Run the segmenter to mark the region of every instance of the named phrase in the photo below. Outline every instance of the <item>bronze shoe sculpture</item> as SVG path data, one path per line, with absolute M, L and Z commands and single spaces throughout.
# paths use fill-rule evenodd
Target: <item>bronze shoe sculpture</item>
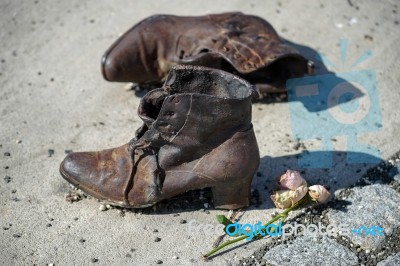
M 153 84 L 160 84 L 165 78 L 171 67 L 177 64 L 184 64 L 204 66 L 220 69 L 237 75 L 256 85 L 261 95 L 284 92 L 286 91 L 286 79 L 311 74 L 313 70 L 312 62 L 303 57 L 298 51 L 284 42 L 270 24 L 261 18 L 236 12 L 193 17 L 186 17 L 167 15 L 158 15 L 152 16 L 138 23 L 121 36 L 105 53 L 102 59 L 102 72 L 105 79 L 109 81 L 134 82 L 140 85 Z
M 235 209 L 250 205 L 250 187 L 253 176 L 259 165 L 260 156 L 251 120 L 251 102 L 254 86 L 242 79 L 224 71 L 202 67 L 185 65 L 179 65 L 172 68 L 162 88 L 150 91 L 141 100 L 137 113 L 144 123 L 136 132 L 136 137 L 127 144 L 111 149 L 95 152 L 86 152 L 70 153 L 63 161 L 60 168 L 61 175 L 69 182 L 94 197 L 122 207 L 137 208 L 150 206 L 160 201 L 191 190 L 208 187 L 212 188 L 214 208 Z

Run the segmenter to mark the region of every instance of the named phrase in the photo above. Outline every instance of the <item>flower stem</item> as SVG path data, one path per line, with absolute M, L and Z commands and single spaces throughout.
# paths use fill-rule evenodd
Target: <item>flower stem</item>
M 291 207 L 286 209 L 281 213 L 277 215 L 263 226 L 265 227 L 277 221 L 282 218 L 283 218 L 283 222 L 285 220 L 289 212 L 296 209 L 309 200 L 308 196 L 301 199 L 301 200 Z M 227 246 L 235 243 L 247 238 L 248 236 L 244 235 L 243 236 L 237 237 L 234 239 L 227 241 L 224 243 L 216 247 L 203 256 L 204 259 L 208 259 L 208 257 L 212 255 Z M 260 238 L 264 236 L 258 233 L 254 235 L 255 240 Z

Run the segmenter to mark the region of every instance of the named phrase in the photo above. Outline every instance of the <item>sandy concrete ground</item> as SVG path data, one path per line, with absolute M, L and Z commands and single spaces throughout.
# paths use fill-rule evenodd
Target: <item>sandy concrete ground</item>
M 372 69 L 376 71 L 382 123 L 381 131 L 360 135 L 360 141 L 378 147 L 385 159 L 400 149 L 398 138 L 400 131 L 398 104 L 400 100 L 399 83 L 399 12 L 395 1 L 277 1 L 87 1 L 1 0 L 0 39 L 2 49 L 0 53 L 0 173 L 0 265 L 43 265 L 53 263 L 57 265 L 85 265 L 95 263 L 99 265 L 154 265 L 159 259 L 166 265 L 198 265 L 203 263 L 198 257 L 210 248 L 216 236 L 192 235 L 187 232 L 187 224 L 180 224 L 181 219 L 195 219 L 200 223 L 215 223 L 215 215 L 223 212 L 214 210 L 206 211 L 191 207 L 167 213 L 161 211 L 148 214 L 128 211 L 123 218 L 115 209 L 104 212 L 98 211 L 99 203 L 93 199 L 87 199 L 71 204 L 64 199 L 71 189 L 57 171 L 66 150 L 96 150 L 116 146 L 127 142 L 141 123 L 135 113 L 140 99 L 124 89 L 125 84 L 109 83 L 102 79 L 99 68 L 101 54 L 118 36 L 135 23 L 148 16 L 159 13 L 186 15 L 196 15 L 237 10 L 260 16 L 268 20 L 284 38 L 306 47 L 306 54 L 312 56 L 318 50 L 340 66 L 339 38 L 348 39 L 347 62 L 354 62 L 366 49 L 372 49 L 373 56 L 360 65 L 358 69 Z M 294 155 L 299 152 L 291 135 L 288 104 L 268 104 L 258 103 L 253 105 L 254 124 L 262 158 L 260 173 L 254 180 L 254 188 L 258 188 L 263 202 L 258 208 L 252 207 L 242 215 L 241 221 L 267 220 L 273 209 L 264 186 L 271 185 L 272 179 L 285 168 L 282 160 L 289 158 L 292 166 Z M 356 180 L 369 166 L 346 167 L 340 160 L 338 166 L 315 179 L 329 184 L 335 190 L 345 187 L 348 179 Z M 214 258 L 207 265 L 233 264 L 264 243 L 259 241 L 230 251 Z M 334 150 L 346 150 L 346 137 L 338 137 L 334 145 Z M 154 242 L 154 237 L 161 237 L 161 242 Z M 347 71 L 342 69 L 328 69 L 332 71 Z M 49 149 L 55 153 L 49 157 Z M 333 178 L 338 182 L 330 184 Z

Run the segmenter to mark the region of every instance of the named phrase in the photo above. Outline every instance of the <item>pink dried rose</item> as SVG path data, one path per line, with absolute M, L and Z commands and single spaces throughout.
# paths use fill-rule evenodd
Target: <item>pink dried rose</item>
M 286 209 L 293 206 L 307 194 L 308 189 L 306 185 L 303 185 L 294 190 L 280 190 L 275 192 L 271 197 L 276 207 L 282 209 Z
M 308 188 L 309 190 L 309 194 L 311 197 L 311 198 L 320 203 L 322 203 L 326 202 L 329 197 L 330 193 L 328 192 L 326 188 L 321 185 L 313 185 Z
M 277 178 L 277 181 L 281 189 L 284 190 L 288 189 L 291 190 L 296 190 L 298 187 L 307 185 L 306 181 L 301 175 L 299 172 L 292 170 L 287 170 L 283 175 Z

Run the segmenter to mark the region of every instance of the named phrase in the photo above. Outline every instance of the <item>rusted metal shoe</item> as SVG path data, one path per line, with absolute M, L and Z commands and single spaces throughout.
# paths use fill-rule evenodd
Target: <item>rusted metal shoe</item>
M 270 24 L 261 18 L 236 12 L 193 17 L 184 17 L 168 15 L 158 15 L 152 16 L 138 23 L 121 36 L 105 53 L 102 59 L 102 72 L 105 79 L 109 81 L 134 82 L 140 85 L 158 84 L 164 80 L 171 67 L 177 64 L 197 65 L 221 69 L 239 76 L 256 85 L 259 90 L 261 96 L 271 93 L 280 93 L 286 91 L 286 79 L 311 74 L 313 70 L 313 65 L 295 49 L 284 42 Z
M 137 113 L 144 123 L 136 132 L 136 137 L 127 144 L 116 148 L 95 152 L 86 152 L 70 153 L 61 164 L 60 172 L 66 180 L 94 197 L 119 206 L 135 208 L 150 206 L 160 201 L 191 190 L 208 187 L 212 188 L 214 207 L 226 209 L 235 209 L 250 205 L 250 187 L 253 176 L 259 165 L 260 156 L 251 120 L 251 100 L 255 87 L 242 79 L 224 71 L 196 66 L 180 65 L 172 68 L 162 88 L 150 91 L 141 100 Z

